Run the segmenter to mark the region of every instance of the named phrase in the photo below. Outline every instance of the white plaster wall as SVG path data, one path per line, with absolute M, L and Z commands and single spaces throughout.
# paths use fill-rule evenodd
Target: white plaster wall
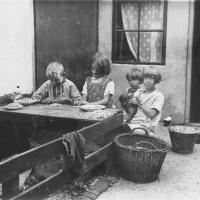
M 173 118 L 175 122 L 180 123 L 184 123 L 185 112 L 186 78 L 186 71 L 188 40 L 189 7 L 189 1 L 168 1 L 167 26 L 166 51 L 166 66 L 158 66 L 163 76 L 163 80 L 158 87 L 163 93 L 165 97 L 165 103 L 162 115 L 162 118 L 170 114 L 173 114 Z M 105 52 L 111 59 L 112 39 L 112 1 L 99 0 L 99 50 Z M 126 88 L 128 86 L 125 77 L 126 72 L 134 65 L 112 64 L 112 77 L 114 80 L 116 85 L 115 102 L 117 106 L 119 106 L 118 97 Z
M 160 90 L 161 89 L 165 95 L 165 99 L 166 101 L 165 105 L 164 110 L 166 114 L 172 112 L 174 116 L 174 121 L 180 122 L 180 123 L 184 122 L 186 101 L 185 102 L 186 94 L 186 79 L 187 59 L 188 42 L 189 10 L 189 2 L 169 2 L 168 5 L 167 41 L 166 54 L 166 66 L 163 68 L 164 80 L 160 86 Z
M 34 36 L 33 15 L 33 4 L 32 0 L 1 0 L 0 3 L 0 95 L 14 91 L 18 85 L 19 85 L 22 92 L 31 92 L 33 89 L 33 40 Z

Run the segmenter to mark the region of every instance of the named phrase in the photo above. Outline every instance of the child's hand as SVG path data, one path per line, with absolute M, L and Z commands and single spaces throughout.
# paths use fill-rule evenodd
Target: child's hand
M 85 105 L 89 103 L 88 102 L 83 100 L 83 101 L 80 102 L 81 105 Z
M 128 102 L 129 106 L 131 104 L 138 105 L 138 102 L 136 98 L 131 98 Z
M 139 98 L 141 94 L 144 93 L 144 90 L 141 90 L 137 92 L 134 94 L 134 97 L 138 98 L 138 96 Z
M 40 102 L 44 104 L 49 104 L 53 103 L 53 99 L 49 97 L 44 99 Z
M 73 103 L 74 107 L 75 106 L 81 105 L 81 103 L 80 99 L 75 99 Z
M 139 96 L 135 98 L 137 102 L 137 105 L 142 105 L 142 102 L 140 96 Z
M 57 103 L 70 104 L 70 106 L 73 102 L 71 98 L 65 97 L 59 97 L 55 99 L 56 104 Z
M 131 120 L 125 119 L 123 123 L 123 124 L 127 124 L 131 122 L 129 121 Z

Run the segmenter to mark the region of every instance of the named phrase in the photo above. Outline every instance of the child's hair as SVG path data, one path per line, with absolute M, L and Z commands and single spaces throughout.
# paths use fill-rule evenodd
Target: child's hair
M 63 76 L 64 74 L 64 68 L 62 64 L 58 62 L 52 62 L 47 66 L 46 73 L 47 78 L 48 77 L 52 76 L 53 73 L 56 73 Z
M 144 69 L 143 74 L 143 78 L 145 78 L 149 77 L 154 79 L 155 83 L 156 84 L 160 83 L 162 79 L 162 76 L 156 67 L 152 66 L 148 66 L 150 67 Z
M 98 71 L 101 76 L 105 76 L 110 74 L 111 70 L 110 62 L 106 55 L 100 52 L 98 52 L 94 55 L 92 65 L 95 65 Z
M 133 80 L 139 80 L 141 84 L 143 80 L 143 74 L 141 69 L 135 67 L 133 68 L 128 72 L 126 74 L 126 78 L 128 81 Z

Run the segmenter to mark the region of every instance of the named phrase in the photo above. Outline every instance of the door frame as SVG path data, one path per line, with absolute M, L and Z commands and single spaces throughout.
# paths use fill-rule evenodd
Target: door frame
M 190 120 L 191 105 L 191 101 L 192 77 L 192 57 L 193 41 L 194 23 L 194 12 L 195 6 L 194 8 L 195 1 L 190 1 L 189 4 L 189 17 L 188 21 L 189 25 L 188 26 L 188 30 L 187 53 L 186 73 L 186 83 L 185 100 L 185 112 L 184 119 L 185 123 L 193 125 L 200 126 L 200 123 L 191 123 Z

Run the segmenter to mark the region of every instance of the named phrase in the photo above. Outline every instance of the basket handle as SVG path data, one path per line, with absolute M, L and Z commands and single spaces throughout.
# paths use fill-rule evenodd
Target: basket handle
M 138 145 L 143 144 L 148 144 L 154 148 L 154 150 L 157 150 L 156 146 L 153 144 L 149 142 L 145 141 L 141 141 L 139 142 L 138 142 L 135 144 L 133 148 L 136 148 Z M 146 149 L 145 147 L 144 149 Z
M 140 127 L 136 128 L 133 128 L 131 132 L 132 132 L 132 135 L 136 129 L 140 129 L 144 131 L 147 136 L 149 136 L 148 132 L 145 128 Z

